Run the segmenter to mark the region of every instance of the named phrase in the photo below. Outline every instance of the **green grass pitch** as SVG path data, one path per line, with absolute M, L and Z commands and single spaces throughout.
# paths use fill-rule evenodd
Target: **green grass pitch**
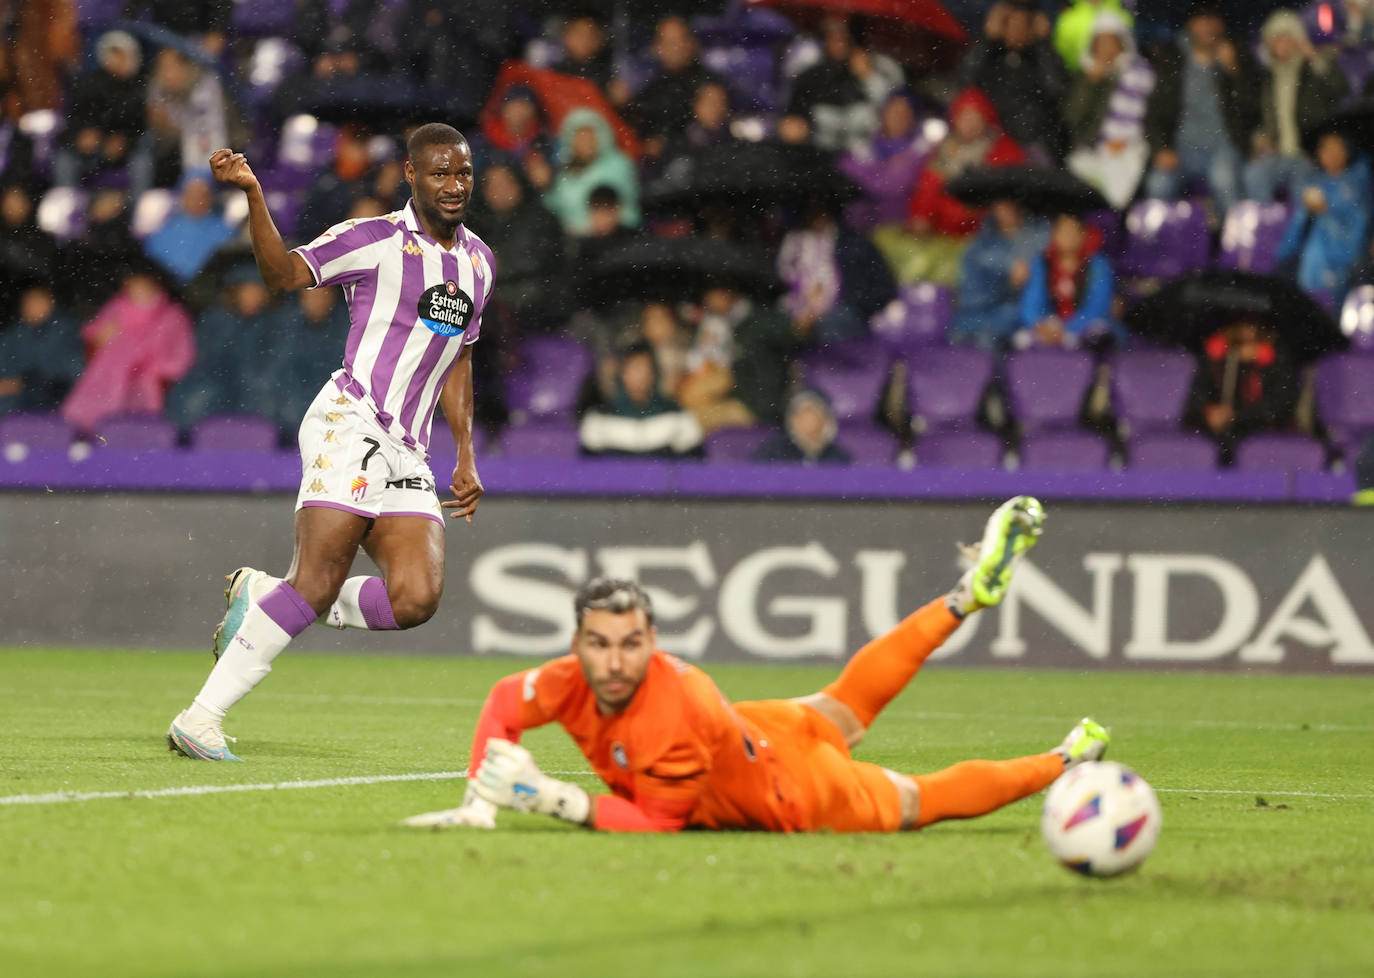
M 168 755 L 161 734 L 211 665 L 205 654 L 15 649 L 0 652 L 0 975 L 185 976 L 779 976 L 1374 975 L 1374 680 L 1356 678 L 990 671 L 930 667 L 878 722 L 858 756 L 906 771 L 929 771 L 971 756 L 1005 757 L 1048 748 L 1085 712 L 1114 726 L 1113 757 L 1133 766 L 1159 790 L 1166 820 L 1158 849 L 1137 875 L 1109 881 L 1082 880 L 1053 863 L 1038 836 L 1039 800 L 1027 800 L 988 817 L 896 836 L 786 836 L 690 833 L 671 837 L 600 836 L 534 817 L 504 816 L 500 831 L 417 832 L 396 827 L 401 817 L 458 803 L 462 783 L 450 778 L 260 790 L 262 784 L 450 772 L 463 767 L 471 729 L 490 682 L 526 664 L 509 660 L 283 655 L 273 676 L 230 717 L 244 765 L 213 765 Z M 830 679 L 832 668 L 717 665 L 709 670 L 736 699 L 806 694 Z M 546 770 L 585 773 L 583 759 L 553 727 L 526 738 Z M 250 790 L 71 799 L 75 796 L 236 784 Z

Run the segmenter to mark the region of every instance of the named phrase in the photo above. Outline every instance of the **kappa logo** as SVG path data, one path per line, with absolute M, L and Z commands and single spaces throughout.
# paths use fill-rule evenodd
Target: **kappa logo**
M 332 462 L 327 455 L 322 454 L 317 456 L 312 466 L 313 469 L 322 470 L 327 470 L 333 468 Z
M 424 252 L 416 243 L 409 241 L 403 245 L 401 250 L 405 254 L 416 256 L 423 256 Z
M 356 501 L 362 501 L 366 495 L 369 483 L 364 476 L 359 475 L 352 480 L 351 487 L 351 492 L 352 498 Z
M 316 478 L 307 487 L 307 492 L 313 494 L 318 494 L 326 491 L 326 486 L 320 479 Z
M 611 753 L 614 763 L 623 770 L 628 770 L 628 756 L 625 748 L 621 742 L 613 742 Z
M 344 416 L 340 413 L 336 412 L 328 412 L 325 416 L 326 422 L 333 424 L 341 422 Z
M 341 395 L 338 398 L 334 399 L 331 403 L 342 406 L 349 406 L 353 403 L 347 396 Z
M 323 441 L 326 444 L 339 444 L 340 442 L 335 429 L 329 429 L 324 436 Z

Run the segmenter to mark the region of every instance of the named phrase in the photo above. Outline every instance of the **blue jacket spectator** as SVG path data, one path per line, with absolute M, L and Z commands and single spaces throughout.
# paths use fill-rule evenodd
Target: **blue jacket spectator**
M 1369 230 L 1371 180 L 1368 159 L 1361 158 L 1351 162 L 1349 149 L 1343 137 L 1330 132 L 1321 138 L 1316 153 L 1320 171 L 1304 183 L 1295 213 L 1287 229 L 1278 254 L 1281 268 L 1295 269 L 1298 286 L 1332 306 L 1342 298 L 1353 269 L 1363 253 Z
M 1042 345 L 1071 347 L 1098 342 L 1109 335 L 1124 338 L 1121 327 L 1113 321 L 1114 273 L 1109 261 L 1100 253 L 1101 235 L 1074 216 L 1060 215 L 1053 223 L 1049 248 L 1031 262 L 1029 279 L 1021 298 L 1021 320 L 1024 331 L 1015 340 L 1017 346 Z
M 219 249 L 233 237 L 234 231 L 215 208 L 215 201 L 208 176 L 195 173 L 183 181 L 179 203 L 165 224 L 146 239 L 144 249 L 147 256 L 183 283 L 188 282 L 200 272 Z
M 1022 325 L 1021 291 L 1029 281 L 1032 261 L 1048 246 L 1048 230 L 1043 221 L 1029 221 L 1017 206 L 1009 202 L 998 202 L 962 256 L 955 315 L 950 328 L 950 339 L 955 342 L 972 344 L 988 350 L 1005 349 Z

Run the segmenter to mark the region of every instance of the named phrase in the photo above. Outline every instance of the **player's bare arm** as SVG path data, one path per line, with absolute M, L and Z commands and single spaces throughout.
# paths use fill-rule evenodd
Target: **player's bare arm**
M 452 476 L 451 487 L 455 499 L 441 503 L 453 519 L 463 517 L 470 523 L 484 490 L 477 471 L 473 441 L 472 346 L 465 347 L 445 381 L 440 397 L 440 404 L 452 434 L 457 451 L 457 462 Z
M 244 154 L 226 148 L 217 151 L 208 159 L 212 173 L 217 181 L 237 187 L 245 192 L 249 206 L 249 231 L 255 258 L 264 283 L 273 291 L 291 291 L 314 285 L 314 278 L 304 258 L 288 250 L 269 212 L 262 189 Z

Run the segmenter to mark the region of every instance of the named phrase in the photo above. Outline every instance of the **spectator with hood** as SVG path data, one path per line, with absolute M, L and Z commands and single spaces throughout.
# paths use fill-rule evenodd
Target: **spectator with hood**
M 1344 137 L 1334 132 L 1325 132 L 1318 138 L 1316 154 L 1319 169 L 1301 186 L 1295 209 L 1278 251 L 1279 273 L 1291 275 L 1301 288 L 1330 308 L 1338 308 L 1352 274 L 1364 251 L 1369 236 L 1371 180 L 1369 161 L 1363 156 L 1353 159 L 1350 148 Z
M 808 389 L 797 392 L 789 401 L 782 429 L 769 436 L 755 451 L 752 461 L 766 463 L 797 463 L 805 465 L 845 465 L 852 461 L 850 454 L 836 442 L 837 425 L 832 408 L 824 394 Z
M 1204 345 L 1185 413 L 1185 423 L 1218 440 L 1224 465 L 1233 463 L 1235 447 L 1241 439 L 1257 431 L 1285 429 L 1293 423 L 1298 397 L 1297 377 L 1293 365 L 1283 349 L 1261 325 L 1245 321 L 1237 321 L 1209 338 Z
M 176 161 L 172 173 L 186 173 L 205 169 L 211 153 L 229 144 L 229 105 L 219 78 L 216 73 L 178 49 L 164 48 L 157 55 L 148 96 L 148 120 L 159 144 L 158 157 Z
M 677 14 L 660 19 L 656 27 L 653 53 L 660 70 L 632 97 L 625 110 L 626 120 L 644 140 L 646 155 L 653 157 L 662 154 L 666 141 L 693 123 L 693 107 L 703 86 L 708 83 L 722 84 L 721 79 L 700 65 L 697 44 L 686 20 Z
M 1073 215 L 1058 215 L 1052 224 L 1048 249 L 1031 261 L 1029 278 L 1021 297 L 1021 331 L 1013 339 L 1014 345 L 1022 348 L 1033 345 L 1066 347 L 1099 346 L 1111 340 L 1124 339 L 1121 328 L 1113 319 L 1114 275 L 1110 262 L 1100 253 L 1102 234 Z
M 1068 69 L 1073 72 L 1080 71 L 1090 45 L 1095 19 L 1102 11 L 1111 11 L 1124 20 L 1130 30 L 1134 28 L 1134 18 L 1123 6 L 1121 0 L 1073 0 L 1059 15 L 1054 25 L 1053 36 L 1054 47 Z
M 844 150 L 870 137 L 878 129 L 878 110 L 889 94 L 903 86 L 904 78 L 901 67 L 892 59 L 867 49 L 855 36 L 863 25 L 860 21 L 852 34 L 850 23 L 842 17 L 830 16 L 824 20 L 821 30 L 823 56 L 820 62 L 802 71 L 794 81 L 791 94 L 778 125 L 778 135 L 784 141 L 794 143 L 811 142 L 825 150 Z
M 949 330 L 951 342 L 971 344 L 990 351 L 1003 351 L 1008 348 L 1014 335 L 1021 327 L 1021 293 L 1030 278 L 1031 263 L 1047 248 L 1049 235 L 1044 221 L 1030 219 L 1020 207 L 1010 201 L 998 201 L 993 204 L 980 230 L 963 254 L 958 282 L 955 314 Z
M 1135 196 L 1149 160 L 1149 146 L 1145 139 L 1144 122 L 1147 103 L 1155 83 L 1155 72 L 1146 59 L 1139 55 L 1129 23 L 1118 13 L 1107 8 L 1096 15 L 1090 46 L 1063 109 L 1073 147 L 1065 166 L 1083 180 L 1099 188 L 1115 209 L 1124 210 Z
M 556 153 L 558 167 L 551 187 L 543 199 L 546 206 L 560 219 L 566 232 L 573 235 L 585 235 L 589 230 L 588 202 L 593 189 L 604 185 L 615 190 L 620 201 L 622 225 L 636 228 L 640 222 L 638 179 L 634 164 L 617 146 L 611 127 L 605 118 L 594 110 L 583 108 L 569 112 L 561 125 Z
M 946 192 L 947 185 L 967 170 L 1026 162 L 1021 148 L 1002 131 L 995 108 L 982 92 L 970 88 L 956 97 L 949 106 L 949 132 L 924 163 L 908 203 L 906 228 L 880 228 L 872 237 L 901 282 L 930 281 L 953 286 L 958 274 L 959 261 L 969 236 L 978 230 L 983 218 L 983 210 L 971 208 Z
M 999 0 L 990 10 L 985 21 L 984 35 L 968 50 L 958 72 L 959 84 L 983 91 L 995 107 L 1008 135 L 1033 158 L 1046 165 L 1062 156 L 1063 142 L 1060 106 L 1069 88 L 1068 74 L 1048 40 L 1049 21 L 1033 0 Z
M 1299 15 L 1285 8 L 1271 13 L 1260 32 L 1268 62 L 1263 78 L 1261 97 L 1262 123 L 1254 138 L 1254 156 L 1244 169 L 1244 186 L 1247 198 L 1271 202 L 1280 188 L 1288 190 L 1289 199 L 1297 201 L 1296 190 L 1316 169 L 1304 150 L 1303 135 L 1336 111 L 1349 91 L 1345 76 L 1331 57 L 1314 50 Z
M 127 168 L 131 193 L 138 194 L 152 186 L 154 161 L 151 144 L 143 138 L 146 127 L 145 83 L 140 74 L 141 48 L 137 40 L 126 31 L 109 31 L 101 36 L 96 47 L 96 66 L 78 77 L 74 85 L 62 138 L 54 159 L 53 179 L 56 186 L 75 187 L 99 170 Z
M 1176 201 L 1181 196 L 1187 180 L 1204 180 L 1221 214 L 1239 197 L 1241 166 L 1259 122 L 1260 75 L 1245 47 L 1228 38 L 1226 24 L 1217 6 L 1204 0 L 1190 6 L 1184 32 L 1154 58 L 1156 83 L 1146 108 L 1146 130 L 1153 161 L 1145 183 L 1148 196 Z
M 494 115 L 484 115 L 481 128 L 482 136 L 491 150 L 489 157 L 478 161 L 479 168 L 492 163 L 497 154 L 518 161 L 523 166 L 536 154 L 546 161 L 552 156 L 550 140 L 543 111 L 534 92 L 524 85 L 511 85 L 503 95 L 499 113 Z

